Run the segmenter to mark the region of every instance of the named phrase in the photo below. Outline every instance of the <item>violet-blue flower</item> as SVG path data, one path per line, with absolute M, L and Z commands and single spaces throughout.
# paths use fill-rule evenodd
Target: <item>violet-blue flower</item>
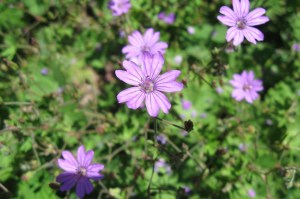
M 162 168 L 163 168 L 165 172 L 169 175 L 172 173 L 172 170 L 170 165 L 166 163 L 166 161 L 162 158 L 161 158 L 155 162 L 154 166 L 154 170 L 155 172 L 159 172 L 161 167 Z
M 300 44 L 296 43 L 294 43 L 292 47 L 292 49 L 296 52 L 300 52 Z
M 233 76 L 233 80 L 230 80 L 231 85 L 235 88 L 232 93 L 232 97 L 234 98 L 238 101 L 240 101 L 244 99 L 249 103 L 251 103 L 259 97 L 258 92 L 263 90 L 262 81 L 260 80 L 255 80 L 254 77 L 254 72 L 252 71 L 246 72 L 248 71 L 243 71 L 241 75 L 239 74 L 234 74 Z
M 65 171 L 58 176 L 57 175 L 56 181 L 61 183 L 60 191 L 66 191 L 72 189 L 76 184 L 76 193 L 79 198 L 83 198 L 86 194 L 90 194 L 93 190 L 93 186 L 90 181 L 90 179 L 95 180 L 99 180 L 103 178 L 103 174 L 98 173 L 104 168 L 104 164 L 91 163 L 94 156 L 94 151 L 92 150 L 86 152 L 84 146 L 80 146 L 77 151 L 77 159 L 73 156 L 71 152 L 67 151 L 63 151 L 62 154 L 63 159 L 58 159 L 58 166 Z
M 167 24 L 172 24 L 174 23 L 176 18 L 174 13 L 166 14 L 164 13 L 166 12 L 163 12 L 159 13 L 158 17 L 159 19 Z
M 163 54 L 164 54 L 166 49 L 168 46 L 168 44 L 164 42 L 159 41 L 160 37 L 160 33 L 158 32 L 154 32 L 154 29 L 151 28 L 146 30 L 145 34 L 143 36 L 139 31 L 135 31 L 130 35 L 128 37 L 129 45 L 125 46 L 122 50 L 123 53 L 126 54 L 126 58 L 132 58 L 136 57 L 141 58 L 144 52 L 148 52 L 152 55 L 156 54 L 159 52 Z
M 119 16 L 128 12 L 131 7 L 131 5 L 130 0 L 111 0 L 109 3 L 109 9 L 113 10 L 112 11 L 112 15 L 115 16 Z
M 192 107 L 192 103 L 190 101 L 183 99 L 181 100 L 182 106 L 182 107 L 184 110 L 188 110 Z
M 227 32 L 226 39 L 229 42 L 233 40 L 233 45 L 237 46 L 242 43 L 245 37 L 250 43 L 256 44 L 256 40 L 259 41 L 264 41 L 264 36 L 262 32 L 256 28 L 252 27 L 253 26 L 260 25 L 265 23 L 269 21 L 269 17 L 263 16 L 266 12 L 266 10 L 262 8 L 257 8 L 250 12 L 250 4 L 249 0 L 232 0 L 233 6 L 233 10 L 226 6 L 222 6 L 220 9 L 220 13 L 224 15 L 222 15 L 217 17 L 219 21 L 225 25 L 230 27 Z
M 167 142 L 167 138 L 164 134 L 160 134 L 156 136 L 156 140 L 162 145 L 165 145 Z
M 160 109 L 165 113 L 167 113 L 171 107 L 171 103 L 167 98 L 162 92 L 177 92 L 182 90 L 184 86 L 181 82 L 177 82 L 176 79 L 181 73 L 179 70 L 172 70 L 161 75 L 159 75 L 162 69 L 164 63 L 164 59 L 161 53 L 154 55 L 153 56 L 146 52 L 142 57 L 142 66 L 140 67 L 136 64 L 134 62 L 125 60 L 123 63 L 123 67 L 127 70 L 116 70 L 115 74 L 119 79 L 128 84 L 134 86 L 122 91 L 117 95 L 117 99 L 119 103 L 125 103 L 131 109 L 138 109 L 142 104 L 145 100 L 146 107 L 148 112 L 150 116 L 155 117 L 159 114 Z

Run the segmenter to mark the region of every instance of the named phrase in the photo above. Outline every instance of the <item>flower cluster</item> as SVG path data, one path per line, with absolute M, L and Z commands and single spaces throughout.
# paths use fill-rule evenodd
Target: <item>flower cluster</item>
M 173 70 L 160 74 L 162 70 L 165 61 L 163 56 L 168 48 L 168 43 L 160 41 L 160 32 L 155 32 L 153 28 L 148 28 L 144 34 L 136 30 L 128 37 L 129 44 L 121 50 L 126 56 L 126 60 L 124 60 L 122 65 L 125 70 L 116 70 L 115 75 L 122 81 L 132 86 L 122 91 L 116 96 L 119 103 L 126 103 L 127 107 L 131 109 L 138 109 L 145 105 L 148 113 L 152 117 L 157 117 L 160 111 L 167 114 L 171 107 L 171 103 L 164 93 L 180 92 L 184 87 L 183 83 L 176 81 L 181 72 L 180 70 Z M 104 169 L 104 165 L 92 162 L 94 155 L 94 150 L 86 151 L 84 146 L 80 146 L 77 151 L 77 158 L 74 157 L 70 151 L 62 151 L 62 158 L 58 159 L 57 164 L 64 172 L 57 176 L 56 181 L 61 183 L 60 190 L 65 191 L 70 190 L 76 186 L 76 193 L 79 198 L 83 198 L 86 194 L 90 194 L 93 190 L 93 186 L 90 180 L 101 180 L 103 176 L 100 171 Z M 230 27 L 227 32 L 226 40 L 236 46 L 242 43 L 245 38 L 253 44 L 264 39 L 263 33 L 259 30 L 253 27 L 254 26 L 263 24 L 269 21 L 269 17 L 263 16 L 267 10 L 261 8 L 257 8 L 250 12 L 250 4 L 249 0 L 232 0 L 233 4 L 233 10 L 226 6 L 221 7 L 220 11 L 221 15 L 217 17 L 220 22 Z M 255 79 L 253 71 L 243 71 L 242 74 L 234 74 L 230 83 L 234 88 L 231 96 L 238 101 L 245 100 L 249 103 L 252 103 L 259 97 L 258 92 L 263 90 L 262 81 Z M 130 0 L 111 0 L 108 5 L 114 16 L 119 16 L 128 12 L 131 7 Z M 159 172 L 160 168 L 164 168 L 166 173 L 170 175 L 172 171 L 170 165 L 168 165 L 164 159 L 160 158 L 155 164 L 154 171 Z M 175 17 L 174 13 L 167 15 L 163 12 L 158 15 L 158 18 L 168 24 L 174 23 Z M 168 139 L 163 134 L 159 134 L 155 139 L 162 145 L 166 144 Z M 182 109 L 189 110 L 192 106 L 191 102 L 182 98 Z M 174 62 L 178 65 L 182 62 L 182 57 L 178 55 L 174 58 Z M 251 189 L 247 192 L 250 197 L 255 197 L 255 191 Z M 191 34 L 195 33 L 194 27 L 189 26 L 187 30 Z M 43 68 L 40 73 L 45 75 L 49 74 L 47 68 Z M 246 150 L 246 146 L 240 143 L 239 148 L 242 152 Z M 208 114 L 202 113 L 200 117 L 204 119 Z M 299 46 L 293 46 L 294 51 L 298 51 Z M 218 88 L 216 92 L 223 93 L 222 88 Z M 192 115 L 196 116 L 198 112 L 194 111 Z M 191 191 L 186 186 L 186 193 Z

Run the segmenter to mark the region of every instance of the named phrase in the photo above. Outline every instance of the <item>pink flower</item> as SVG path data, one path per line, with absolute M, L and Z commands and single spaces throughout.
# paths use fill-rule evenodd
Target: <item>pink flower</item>
M 269 21 L 269 17 L 263 16 L 265 14 L 266 10 L 262 8 L 257 8 L 250 12 L 250 4 L 249 0 L 232 0 L 233 4 L 233 10 L 226 6 L 222 6 L 220 9 L 220 13 L 224 15 L 222 15 L 217 17 L 219 21 L 226 25 L 230 27 L 227 32 L 226 39 L 229 42 L 233 40 L 233 44 L 236 46 L 242 43 L 245 37 L 250 43 L 256 44 L 256 40 L 259 41 L 264 41 L 264 36 L 262 32 L 256 28 L 252 27 L 253 26 L 260 25 L 265 23 Z
M 177 70 L 173 70 L 160 75 L 158 74 L 161 72 L 164 61 L 163 56 L 159 53 L 153 56 L 146 52 L 142 57 L 142 62 L 143 62 L 141 67 L 137 66 L 134 62 L 125 60 L 123 63 L 123 67 L 127 70 L 116 70 L 115 74 L 118 78 L 124 82 L 133 86 L 133 87 L 126 89 L 122 91 L 117 95 L 117 99 L 119 103 L 126 103 L 129 109 L 138 109 L 142 104 L 145 100 L 146 107 L 148 112 L 150 116 L 155 117 L 158 115 L 160 108 L 164 113 L 168 113 L 169 109 L 171 108 L 171 104 L 167 98 L 162 92 L 175 92 L 183 90 L 183 84 L 179 82 L 176 82 L 176 78 L 180 75 L 181 72 Z
M 183 99 L 181 100 L 182 106 L 182 108 L 185 110 L 189 110 L 191 108 L 192 104 L 190 101 Z
M 256 193 L 254 189 L 249 189 L 248 192 L 248 196 L 251 198 L 255 198 L 256 197 Z
M 128 40 L 130 44 L 130 45 L 125 46 L 122 50 L 123 53 L 126 54 L 126 58 L 132 58 L 136 57 L 141 58 L 144 52 L 148 52 L 152 55 L 156 54 L 159 52 L 163 54 L 165 53 L 165 50 L 168 46 L 168 44 L 164 42 L 159 42 L 160 37 L 160 33 L 159 32 L 155 32 L 152 28 L 146 30 L 145 34 L 143 36 L 139 31 L 135 31 L 130 35 L 128 36 Z
M 99 173 L 105 166 L 101 164 L 92 164 L 92 160 L 95 152 L 91 150 L 86 152 L 84 146 L 79 146 L 77 153 L 77 159 L 75 159 L 73 155 L 68 151 L 62 151 L 62 155 L 64 159 L 58 159 L 58 164 L 60 168 L 64 170 L 64 172 L 58 176 L 57 175 L 56 181 L 62 184 L 60 188 L 61 191 L 66 191 L 72 189 L 76 184 L 76 193 L 79 198 L 83 198 L 85 194 L 89 194 L 93 191 L 93 187 L 89 179 L 98 180 L 102 179 L 103 175 Z
M 257 99 L 259 96 L 257 92 L 263 90 L 262 81 L 260 80 L 255 80 L 254 77 L 254 73 L 255 72 L 251 71 L 248 73 L 247 71 L 243 71 L 241 75 L 237 74 L 234 74 L 233 76 L 233 80 L 230 80 L 231 85 L 235 88 L 232 93 L 232 97 L 236 99 L 238 101 L 240 101 L 244 99 L 249 103 L 253 103 L 253 101 Z
M 111 0 L 108 5 L 109 7 L 112 11 L 112 15 L 115 16 L 119 16 L 128 12 L 131 7 L 131 5 L 130 0 Z

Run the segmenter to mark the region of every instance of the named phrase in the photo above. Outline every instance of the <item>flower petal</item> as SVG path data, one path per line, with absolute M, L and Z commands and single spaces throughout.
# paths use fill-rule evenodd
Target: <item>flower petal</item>
M 90 181 L 85 177 L 81 177 L 78 182 L 76 188 L 76 194 L 79 198 L 83 198 L 85 194 L 89 194 L 93 191 L 93 187 Z
M 241 17 L 245 17 L 249 12 L 250 8 L 250 4 L 249 0 L 241 0 Z
M 145 52 L 142 59 L 143 61 L 142 68 L 142 72 L 143 72 L 145 77 L 148 77 L 153 80 L 158 76 L 162 69 L 164 63 L 164 59 L 161 53 L 160 53 L 153 55 L 153 56 L 146 52 Z
M 60 188 L 61 191 L 66 191 L 72 189 L 77 182 L 79 177 L 79 175 L 73 174 L 71 177 L 71 175 L 66 177 L 63 182 Z
M 158 115 L 159 111 L 159 106 L 154 95 L 151 93 L 147 95 L 146 94 L 146 98 L 145 103 L 146 101 L 146 107 L 148 112 L 151 117 L 156 117 Z
M 134 76 L 137 80 L 141 80 L 143 76 L 142 73 L 141 68 L 135 63 L 134 62 L 125 60 L 126 61 L 123 61 L 122 65 L 126 70 L 129 73 Z
M 251 35 L 251 33 L 247 28 L 243 30 L 243 33 L 246 39 L 251 43 L 256 44 L 257 43 L 255 37 L 254 37 L 252 33 Z
M 59 159 L 57 160 L 59 167 L 65 171 L 75 173 L 77 168 L 76 166 L 78 165 L 75 165 L 63 159 Z
M 85 151 L 85 147 L 82 145 L 78 148 L 77 153 L 77 160 L 80 166 L 84 166 L 85 162 L 86 153 Z
M 126 58 L 130 58 L 135 57 L 139 55 L 140 55 L 141 51 L 140 48 L 133 46 L 128 45 L 124 47 L 123 46 L 122 53 L 125 54 L 126 54 Z
M 76 167 L 78 164 L 78 162 L 77 161 L 71 152 L 67 151 L 63 151 L 62 154 L 63 158 L 68 162 L 71 164 L 75 165 Z
M 155 53 L 162 52 L 160 53 L 164 54 L 166 50 L 167 47 L 168 49 L 168 44 L 165 42 L 158 42 L 152 46 L 151 49 L 150 48 L 152 54 L 157 54 Z
M 181 91 L 184 87 L 184 85 L 180 82 L 172 81 L 170 82 L 160 83 L 156 85 L 156 89 L 159 91 L 166 92 L 177 92 Z
M 128 40 L 130 44 L 134 46 L 139 47 L 144 45 L 144 41 L 143 37 L 140 32 L 136 30 L 137 31 L 134 31 L 129 37 L 128 35 Z
M 242 43 L 244 39 L 244 36 L 242 32 L 243 31 L 237 30 L 237 32 L 234 38 L 233 43 L 236 47 L 237 46 Z
M 134 110 L 140 108 L 142 104 L 144 101 L 145 97 L 145 93 L 141 92 L 139 92 L 136 96 L 132 97 L 129 101 L 127 101 L 126 105 L 129 107 L 127 108 L 134 109 Z
M 241 17 L 241 6 L 239 0 L 232 0 L 233 8 L 234 11 L 238 17 Z
M 177 70 L 173 70 L 169 71 L 161 75 L 160 75 L 156 78 L 155 83 L 156 85 L 159 84 L 171 82 L 176 80 L 176 79 L 181 73 L 181 71 Z
M 248 91 L 245 95 L 245 98 L 248 103 L 252 104 L 254 100 L 253 99 L 250 93 Z
M 145 45 L 149 46 L 150 47 L 151 47 L 158 41 L 160 37 L 160 33 L 158 32 L 154 32 L 154 29 L 152 28 L 148 29 L 147 29 L 144 35 L 144 39 Z
M 236 22 L 236 21 L 226 16 L 218 16 L 217 19 L 222 23 L 225 25 L 230 26 L 235 26 Z
M 91 164 L 92 161 L 94 156 L 94 151 L 92 150 L 90 150 L 87 152 L 86 153 L 84 161 L 84 163 L 85 164 L 81 165 L 86 167 Z
M 133 87 L 126 89 L 122 91 L 117 95 L 117 99 L 119 103 L 123 103 L 129 101 L 133 98 L 136 97 L 142 92 L 139 87 Z
M 245 95 L 244 91 L 241 89 L 235 89 L 234 91 L 233 89 L 232 96 L 235 100 L 240 101 L 243 99 L 244 99 Z
M 94 172 L 98 173 L 100 171 L 104 169 L 104 165 L 102 164 L 90 164 L 87 168 L 87 172 Z
M 137 86 L 140 84 L 140 80 L 135 77 L 135 76 L 128 72 L 123 70 L 116 70 L 115 73 L 118 78 L 122 81 L 130 85 Z
M 247 21 L 247 25 L 250 26 L 254 26 L 263 24 L 269 21 L 269 18 L 265 16 L 260 16 L 262 17 L 253 18 L 249 21 Z
M 236 27 L 232 27 L 227 30 L 226 38 L 227 42 L 233 41 L 231 40 L 237 35 L 238 29 Z
M 266 12 L 266 10 L 262 8 L 257 8 L 253 10 L 254 11 L 249 12 L 245 19 L 246 19 L 247 23 L 248 22 L 252 20 L 265 14 Z
M 158 91 L 157 91 L 153 93 L 156 100 L 160 108 L 164 113 L 168 113 L 169 109 L 171 108 L 171 104 L 170 102 L 164 94 Z
M 232 20 L 236 20 L 237 18 L 236 14 L 233 12 L 233 10 L 226 6 L 223 6 L 221 7 L 219 12 L 225 16 L 226 16 L 232 19 Z
M 262 41 L 264 40 L 264 36 L 262 32 L 256 28 L 251 27 L 247 27 L 244 31 L 249 31 L 246 33 L 251 34 L 252 38 L 253 37 L 258 41 Z

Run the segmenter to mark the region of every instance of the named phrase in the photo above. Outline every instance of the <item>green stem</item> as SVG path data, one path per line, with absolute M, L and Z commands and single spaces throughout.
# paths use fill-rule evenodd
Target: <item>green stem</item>
M 172 123 L 166 120 L 156 117 L 156 119 L 157 119 L 169 125 L 173 126 L 182 130 L 186 131 L 186 129 L 185 128 L 178 125 Z

